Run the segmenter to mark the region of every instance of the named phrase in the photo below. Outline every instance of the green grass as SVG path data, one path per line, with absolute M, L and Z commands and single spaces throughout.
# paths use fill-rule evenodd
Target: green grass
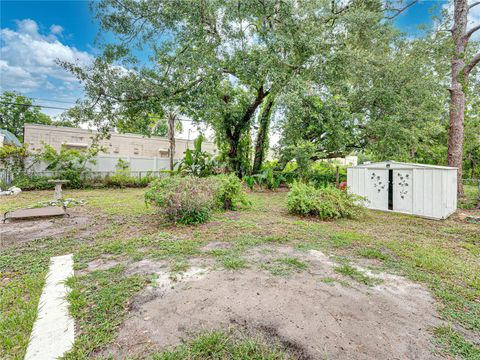
M 107 223 L 91 238 L 78 238 L 78 232 L 73 231 L 61 239 L 37 239 L 0 252 L 0 358 L 22 359 L 36 314 L 37 306 L 50 256 L 74 253 L 75 270 L 85 269 L 90 261 L 101 258 L 122 261 L 137 261 L 143 259 L 164 260 L 170 262 L 172 274 L 183 272 L 190 257 L 213 257 L 225 268 L 241 268 L 250 261 L 246 256 L 249 249 L 261 246 L 265 249 L 273 249 L 277 246 L 289 246 L 302 250 L 318 249 L 329 255 L 338 255 L 344 260 L 337 269 L 341 275 L 371 285 L 372 279 L 347 263 L 362 257 L 382 260 L 381 269 L 402 275 L 425 285 L 439 303 L 439 312 L 443 319 L 476 335 L 480 333 L 480 261 L 480 231 L 478 225 L 462 222 L 454 217 L 443 221 L 435 221 L 398 214 L 368 211 L 361 221 L 347 220 L 324 222 L 314 219 L 301 219 L 288 215 L 284 207 L 286 194 L 281 192 L 249 194 L 254 206 L 246 210 L 234 213 L 216 213 L 210 223 L 198 226 L 166 226 L 144 206 L 143 189 L 66 191 L 66 196 L 88 201 L 82 209 L 95 219 L 109 219 Z M 85 300 L 92 301 L 92 295 L 88 291 L 100 293 L 105 297 L 110 294 L 122 305 L 115 310 L 120 319 L 123 315 L 122 307 L 146 280 L 141 278 L 123 280 L 119 272 L 112 275 L 113 283 L 89 277 L 76 277 L 75 288 L 85 292 Z M 263 263 L 259 266 L 275 275 L 286 276 L 298 271 L 305 271 L 309 265 L 300 256 L 294 260 L 282 258 Z M 9 197 L 0 198 L 0 212 L 51 198 L 52 191 L 22 193 L 14 199 Z M 92 329 L 83 334 L 81 347 L 76 350 L 79 357 L 84 356 L 87 348 L 104 346 L 115 332 L 116 321 L 110 332 L 100 329 L 98 334 Z M 468 353 L 457 350 L 465 340 L 460 333 L 445 333 L 437 332 L 436 336 L 443 339 L 442 349 L 452 356 L 465 357 Z M 78 316 L 85 328 L 96 323 L 95 307 L 86 306 Z M 232 248 L 201 251 L 204 244 L 219 242 L 229 242 Z M 127 291 L 125 299 L 118 294 L 119 289 Z M 88 285 L 88 281 L 96 284 L 94 289 Z
M 338 232 L 336 233 L 335 233 L 330 236 L 330 240 L 333 247 L 342 248 L 347 248 L 352 246 L 355 242 L 359 242 L 363 240 L 366 236 L 353 232 Z
M 240 257 L 233 255 L 224 255 L 219 258 L 219 260 L 223 267 L 228 270 L 238 270 L 247 267 L 247 261 L 244 259 Z
M 170 268 L 170 272 L 174 274 L 179 274 L 183 273 L 188 270 L 189 266 L 188 262 L 187 262 L 180 260 L 174 260 L 174 261 Z
M 354 267 L 348 264 L 343 264 L 343 265 L 335 267 L 334 266 L 334 271 L 335 271 L 340 274 L 347 276 L 356 281 L 363 284 L 370 286 L 372 286 L 379 283 L 379 280 L 368 276 L 363 273 Z
M 150 214 L 154 214 L 154 208 L 145 206 L 144 197 L 144 189 L 135 188 L 137 189 L 100 189 L 78 190 L 64 190 L 63 193 L 64 198 L 84 199 L 86 203 L 85 207 L 96 211 L 100 210 L 109 215 L 121 215 L 128 216 Z M 44 191 L 35 191 L 23 192 L 16 196 L 14 201 L 11 199 L 4 199 L 0 200 L 0 213 L 14 209 L 20 208 L 43 201 L 51 200 L 53 194 L 53 190 L 46 190 Z
M 459 198 L 458 205 L 459 208 L 464 209 L 474 209 L 477 205 L 479 201 L 478 186 L 470 185 L 464 185 L 464 189 L 465 197 L 463 198 Z
M 66 284 L 72 289 L 68 297 L 70 304 L 70 311 L 76 322 L 76 328 L 81 330 L 76 334 L 76 339 L 73 349 L 63 358 L 68 359 L 85 358 L 95 350 L 111 342 L 115 338 L 117 328 L 122 322 L 127 311 L 128 299 L 146 285 L 147 280 L 137 275 L 126 277 L 123 272 L 124 268 L 119 265 L 105 271 L 96 271 L 84 276 L 76 276 L 69 279 Z
M 275 276 L 286 276 L 290 275 L 294 272 L 299 272 L 308 270 L 309 264 L 295 257 L 285 257 L 283 258 L 276 259 L 270 262 L 265 262 L 260 265 L 261 268 L 268 271 Z
M 0 290 L 0 358 L 23 359 L 33 325 L 36 318 L 38 304 L 51 256 L 66 254 L 73 248 L 80 246 L 80 242 L 76 240 L 63 238 L 59 239 L 46 238 L 33 241 L 26 245 L 9 249 L 0 253 L 0 277 L 3 281 Z
M 374 248 L 359 248 L 357 252 L 360 256 L 371 259 L 376 259 L 384 261 L 388 260 L 390 257 L 386 254 Z
M 37 310 L 38 300 L 41 294 L 44 282 L 45 272 L 34 274 L 29 274 L 18 276 L 8 281 L 3 287 L 0 294 L 0 358 L 5 359 L 22 359 L 25 353 L 32 327 L 37 315 Z
M 464 337 L 450 327 L 446 326 L 440 326 L 435 328 L 433 332 L 438 343 L 442 349 L 444 353 L 451 355 L 457 358 L 461 358 L 471 360 L 476 360 L 480 359 L 480 348 L 468 341 L 466 341 Z
M 201 335 L 183 345 L 181 345 L 172 350 L 156 354 L 151 357 L 152 360 L 226 360 L 242 360 L 246 359 L 265 360 L 286 360 L 295 358 L 276 347 L 267 345 L 259 341 L 243 337 L 239 338 L 227 333 L 219 331 L 215 331 Z

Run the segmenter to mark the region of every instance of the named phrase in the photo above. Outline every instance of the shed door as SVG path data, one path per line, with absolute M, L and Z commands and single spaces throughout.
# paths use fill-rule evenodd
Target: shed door
M 370 202 L 369 207 L 373 209 L 388 210 L 388 170 L 383 170 L 373 169 L 368 171 L 368 178 L 367 176 L 368 186 L 367 197 Z
M 400 212 L 412 213 L 413 209 L 413 201 L 412 193 L 413 189 L 412 182 L 412 170 L 393 170 L 393 210 Z

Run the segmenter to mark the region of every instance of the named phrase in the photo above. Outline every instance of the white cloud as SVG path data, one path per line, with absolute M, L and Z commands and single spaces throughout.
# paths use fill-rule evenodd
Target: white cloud
M 19 33 L 28 34 L 34 37 L 38 37 L 40 36 L 38 32 L 38 24 L 34 21 L 30 19 L 25 19 L 23 20 L 18 20 L 16 21 L 17 27 Z
M 56 59 L 77 63 L 81 66 L 91 64 L 93 57 L 88 53 L 61 43 L 56 36 L 62 32 L 63 28 L 59 25 L 53 24 L 50 28 L 50 35 L 44 35 L 39 32 L 39 26 L 33 19 L 17 20 L 17 29 L 1 28 L 0 33 L 1 40 L 0 47 L 0 88 L 6 90 L 16 90 L 22 92 L 28 92 L 51 88 L 53 83 L 59 83 L 66 88 L 78 87 L 78 83 L 72 75 L 55 63 Z
M 50 27 L 50 31 L 53 35 L 54 34 L 58 35 L 62 33 L 64 29 L 63 28 L 62 26 L 54 24 L 53 23 Z

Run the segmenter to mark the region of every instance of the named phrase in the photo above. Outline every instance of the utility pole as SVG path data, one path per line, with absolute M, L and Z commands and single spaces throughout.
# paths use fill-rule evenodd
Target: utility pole
M 167 114 L 168 128 L 169 150 L 170 166 L 170 170 L 173 171 L 174 169 L 175 143 L 175 121 L 177 117 L 177 115 L 174 110 L 170 110 Z

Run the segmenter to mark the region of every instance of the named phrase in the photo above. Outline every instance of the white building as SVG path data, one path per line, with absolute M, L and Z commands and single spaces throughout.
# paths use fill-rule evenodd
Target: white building
M 411 214 L 434 219 L 445 219 L 457 210 L 457 169 L 452 167 L 437 166 L 389 161 L 372 163 L 347 168 L 347 183 L 349 191 L 367 199 L 367 208 Z
M 45 145 L 49 145 L 58 151 L 62 148 L 79 149 L 87 149 L 92 143 L 98 133 L 93 130 L 78 128 L 47 125 L 35 124 L 24 124 L 24 143 L 29 145 L 29 150 L 36 152 L 42 150 Z M 165 137 L 153 136 L 149 137 L 136 134 L 122 134 L 111 131 L 108 138 L 101 138 L 98 143 L 104 150 L 104 154 L 120 157 L 148 157 L 169 158 L 169 140 Z M 193 148 L 193 140 L 175 138 L 176 147 L 174 157 L 176 159 L 181 159 L 184 153 L 187 148 Z M 211 153 L 215 153 L 216 149 L 215 144 L 205 141 L 202 145 L 202 149 Z
M 104 149 L 96 158 L 96 163 L 87 165 L 91 170 L 105 175 L 115 172 L 120 159 L 127 162 L 132 172 L 142 172 L 157 171 L 169 169 L 169 138 L 154 136 L 148 137 L 136 134 L 120 134 L 112 131 L 107 138 L 103 138 L 97 143 Z M 33 124 L 24 124 L 24 143 L 28 145 L 30 151 L 39 152 L 48 144 L 58 151 L 63 148 L 82 150 L 91 146 L 98 132 L 92 130 L 68 127 Z M 186 149 L 193 149 L 193 140 L 176 138 L 174 161 L 176 162 L 182 159 Z M 215 155 L 217 150 L 213 143 L 204 141 L 201 149 Z M 38 163 L 34 169 L 39 172 L 45 172 L 45 163 Z

